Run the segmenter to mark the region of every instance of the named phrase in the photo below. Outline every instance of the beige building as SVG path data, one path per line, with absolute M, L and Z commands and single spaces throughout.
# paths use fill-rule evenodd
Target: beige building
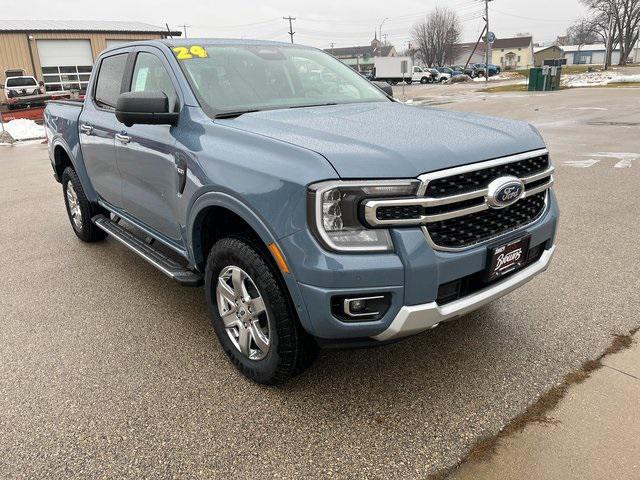
M 504 70 L 511 70 L 531 68 L 534 64 L 533 38 L 529 36 L 527 37 L 518 37 L 501 39 L 497 39 L 492 46 L 492 63 L 500 66 Z
M 180 36 L 180 31 L 168 31 L 160 27 L 137 22 L 85 21 L 39 21 L 35 20 L 13 21 L 1 20 L 0 25 L 0 82 L 4 83 L 6 72 L 10 70 L 22 70 L 26 76 L 33 76 L 45 84 L 47 92 L 66 91 L 73 89 L 82 90 L 86 88 L 94 61 L 103 49 L 127 42 L 139 40 L 160 39 L 169 36 Z
M 534 48 L 534 61 L 535 67 L 541 67 L 545 65 L 545 62 L 550 61 L 563 60 L 565 56 L 564 50 L 560 47 L 556 45 L 551 46 Z

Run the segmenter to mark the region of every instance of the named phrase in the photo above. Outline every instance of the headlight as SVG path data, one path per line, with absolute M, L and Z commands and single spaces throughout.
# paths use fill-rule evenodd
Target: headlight
M 334 251 L 349 252 L 382 252 L 392 250 L 392 241 L 387 229 L 374 229 L 365 225 L 362 220 L 363 212 L 361 206 L 364 199 L 373 198 L 404 197 L 414 196 L 417 192 L 420 184 L 419 180 L 382 180 L 380 181 L 335 181 L 319 183 L 310 187 L 308 194 L 308 209 L 309 223 L 317 239 L 327 248 Z

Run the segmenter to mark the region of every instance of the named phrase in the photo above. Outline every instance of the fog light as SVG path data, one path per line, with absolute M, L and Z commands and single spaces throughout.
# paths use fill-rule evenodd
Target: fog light
M 350 322 L 361 321 L 374 321 L 383 317 L 388 310 L 390 305 L 391 295 L 386 293 L 379 295 L 351 297 L 341 296 L 332 298 L 332 313 L 337 317 L 344 321 Z
M 366 300 L 362 299 L 356 299 L 354 300 L 349 300 L 345 301 L 347 302 L 345 309 L 346 314 L 348 310 L 349 311 L 353 313 L 361 313 L 365 310 L 366 306 Z

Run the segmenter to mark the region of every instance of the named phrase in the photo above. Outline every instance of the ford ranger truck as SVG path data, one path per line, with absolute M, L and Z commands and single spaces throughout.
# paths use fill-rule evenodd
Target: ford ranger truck
M 214 331 L 232 363 L 251 380 L 266 384 L 281 383 L 310 365 L 320 348 L 380 345 L 435 328 L 441 323 L 466 314 L 518 288 L 546 269 L 552 259 L 559 211 L 552 187 L 554 171 L 546 145 L 534 126 L 518 121 L 406 105 L 398 102 L 344 64 L 318 49 L 282 43 L 239 40 L 184 39 L 133 43 L 105 50 L 96 61 L 84 102 L 51 101 L 45 109 L 45 123 L 54 177 L 60 182 L 71 226 L 80 240 L 93 243 L 111 237 L 184 286 L 203 286 Z

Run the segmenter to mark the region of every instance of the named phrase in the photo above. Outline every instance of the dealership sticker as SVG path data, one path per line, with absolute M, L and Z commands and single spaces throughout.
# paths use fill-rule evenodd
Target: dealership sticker
M 185 60 L 194 58 L 208 58 L 208 53 L 202 46 L 198 45 L 193 45 L 191 46 L 184 46 L 174 47 L 173 50 L 176 54 L 177 60 Z

